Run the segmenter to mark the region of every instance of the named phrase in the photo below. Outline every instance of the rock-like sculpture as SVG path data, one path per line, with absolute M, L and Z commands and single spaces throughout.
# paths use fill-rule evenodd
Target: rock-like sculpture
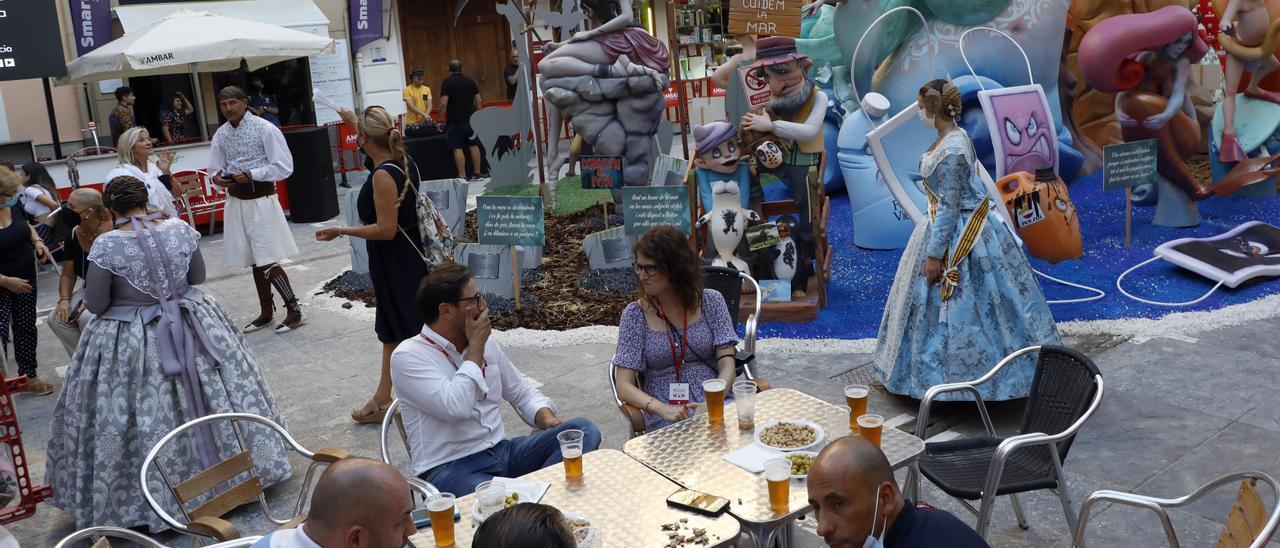
M 548 53 L 538 65 L 544 79 L 541 85 L 544 96 L 555 108 L 548 109 L 548 154 L 550 170 L 550 202 L 554 208 L 555 184 L 562 161 L 558 149 L 561 117 L 569 118 L 576 132 L 600 155 L 620 155 L 624 157 L 624 180 L 629 187 L 647 185 L 649 151 L 665 105 L 662 92 L 669 82 L 669 52 L 666 46 L 636 24 L 630 4 L 621 0 L 581 0 L 594 28 L 574 34 L 569 41 L 549 44 L 546 49 Z

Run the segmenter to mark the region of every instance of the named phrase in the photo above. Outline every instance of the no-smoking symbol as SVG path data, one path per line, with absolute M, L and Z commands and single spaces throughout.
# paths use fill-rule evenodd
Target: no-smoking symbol
M 745 85 L 750 92 L 759 92 L 764 90 L 767 88 L 767 84 L 766 80 L 758 76 L 756 71 L 747 71 L 745 79 Z

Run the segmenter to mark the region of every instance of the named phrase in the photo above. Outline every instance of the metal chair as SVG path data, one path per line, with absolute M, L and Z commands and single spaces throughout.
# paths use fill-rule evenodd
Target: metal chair
M 256 499 L 265 516 L 276 525 L 286 525 L 301 515 L 308 500 L 308 495 L 317 466 L 331 464 L 351 455 L 345 450 L 329 448 L 313 453 L 298 443 L 282 426 L 267 418 L 248 413 L 224 413 L 208 415 L 185 423 L 164 436 L 149 452 L 143 462 L 139 476 L 144 497 L 152 509 L 167 525 L 180 533 L 198 538 L 209 538 L 222 542 L 240 538 L 239 530 L 221 517 L 232 510 Z M 260 424 L 278 435 L 285 447 L 311 460 L 292 514 L 284 519 L 275 517 L 267 503 L 260 479 L 253 471 L 252 453 L 240 429 L 239 421 Z M 189 478 L 176 482 L 156 459 L 163 449 L 180 435 L 205 424 L 222 421 L 230 422 L 241 452 L 236 454 Z M 170 514 L 151 492 L 148 478 L 154 465 L 186 521 L 183 523 Z M 226 489 L 214 490 L 222 485 L 234 481 L 242 475 L 249 476 Z M 194 508 L 189 509 L 188 504 L 212 494 Z
M 1221 486 L 1241 481 L 1240 493 L 1226 521 L 1226 528 L 1218 544 L 1220 548 L 1247 546 L 1251 548 L 1263 548 L 1275 534 L 1280 523 L 1280 484 L 1269 475 L 1259 471 L 1250 471 L 1224 475 L 1201 486 L 1188 495 L 1172 499 L 1158 498 L 1111 490 L 1101 490 L 1091 493 L 1083 503 L 1074 535 L 1073 547 L 1081 547 L 1093 505 L 1102 502 L 1106 502 L 1148 509 L 1156 513 L 1160 520 L 1170 546 L 1176 548 L 1180 545 L 1167 512 L 1168 508 L 1181 507 L 1192 503 Z M 1254 488 L 1259 481 L 1266 483 L 1272 490 L 1273 497 L 1279 500 L 1268 516 L 1264 504 Z
M 925 439 L 931 403 L 941 394 L 960 391 L 972 393 L 988 435 L 927 444 L 924 453 L 912 468 L 908 482 L 908 494 L 917 501 L 921 474 L 978 516 L 976 531 L 985 539 L 996 496 L 1010 495 L 1019 526 L 1024 529 L 1029 528 L 1016 493 L 1044 489 L 1057 491 L 1068 523 L 1074 530 L 1076 518 L 1062 466 L 1075 435 L 1097 409 L 1103 398 L 1103 379 L 1095 364 L 1077 350 L 1056 346 L 1035 346 L 1021 349 L 1004 358 L 992 369 L 975 381 L 944 384 L 931 387 L 921 401 L 916 427 L 916 436 Z M 977 386 L 989 381 L 1004 367 L 1022 357 L 1035 352 L 1039 353 L 1030 393 L 1018 435 L 1003 438 L 997 436 Z M 976 511 L 968 501 L 981 499 L 981 508 Z
M 109 538 L 124 540 L 140 545 L 146 548 L 168 548 L 162 544 L 149 537 L 131 530 L 117 527 L 103 526 L 98 526 L 79 530 L 64 538 L 56 544 L 53 548 L 69 548 L 84 540 L 93 540 L 92 548 L 110 548 Z
M 186 216 L 189 223 L 196 228 L 196 216 L 208 214 L 209 218 L 209 227 L 208 232 L 212 235 L 216 223 L 217 213 L 225 209 L 226 195 L 222 189 L 212 182 L 207 172 L 199 170 L 174 173 L 173 178 L 179 189 L 177 199 L 181 206 L 179 213 Z
M 389 445 L 389 439 L 392 427 L 396 429 L 407 454 L 412 458 L 411 448 L 408 437 L 403 425 L 403 420 L 400 413 L 400 399 L 394 399 L 388 408 L 381 425 L 380 440 L 380 454 L 383 462 L 394 466 Z M 421 498 L 424 504 L 430 497 L 438 494 L 439 490 L 430 483 L 418 478 L 411 473 L 406 473 L 402 471 L 414 494 Z
M 109 538 L 116 538 L 138 544 L 146 548 L 167 548 L 166 546 L 146 536 L 128 529 L 106 526 L 97 526 L 77 531 L 66 537 L 57 543 L 53 548 L 70 548 L 80 541 L 85 540 L 90 540 L 97 536 L 96 541 L 92 544 L 92 548 L 110 548 Z M 252 536 L 212 545 L 207 548 L 248 548 L 262 538 L 261 536 Z

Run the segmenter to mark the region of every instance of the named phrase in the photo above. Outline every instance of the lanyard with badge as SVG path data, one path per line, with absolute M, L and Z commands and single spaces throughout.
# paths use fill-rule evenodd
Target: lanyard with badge
M 433 340 L 420 333 L 419 337 L 427 343 L 438 350 L 449 362 L 454 367 L 455 371 L 459 369 L 459 366 L 449 353 L 443 347 Z M 482 377 L 487 378 L 487 372 L 485 367 L 481 367 Z M 477 394 L 478 399 L 484 399 L 484 394 Z
M 682 380 L 682 369 L 687 349 L 688 311 L 685 311 L 683 322 L 683 331 L 678 345 L 680 349 L 678 355 L 676 341 L 674 336 L 674 326 L 666 334 L 672 356 L 673 367 L 675 371 L 675 381 L 669 385 L 669 391 L 668 404 L 679 406 L 690 404 L 690 384 Z M 654 304 L 660 318 L 667 322 L 667 318 L 659 303 L 655 299 Z

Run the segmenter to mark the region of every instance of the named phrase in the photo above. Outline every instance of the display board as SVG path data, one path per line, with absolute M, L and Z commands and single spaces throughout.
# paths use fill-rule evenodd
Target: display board
M 653 227 L 663 225 L 672 225 L 686 234 L 691 234 L 690 211 L 688 189 L 683 186 L 666 186 L 662 187 L 627 187 L 622 190 L 625 233 L 632 236 L 641 236 Z
M 61 30 L 58 23 L 57 3 L 53 0 L 12 2 L 0 0 L 0 81 L 64 76 L 66 72 Z
M 542 198 L 537 197 L 493 196 L 479 196 L 477 200 L 477 216 L 478 238 L 480 244 L 543 246 L 545 233 Z
M 1109 145 L 1104 148 L 1104 189 L 1108 191 L 1154 183 L 1158 172 L 1157 157 L 1157 145 L 1154 139 Z
M 339 39 L 334 41 L 334 47 L 332 53 L 325 53 L 309 56 L 312 85 L 323 93 L 325 97 L 342 107 L 354 110 L 354 96 L 352 88 L 351 67 L 347 40 Z M 337 112 L 326 106 L 315 103 L 316 125 L 324 125 L 342 122 Z
M 731 0 L 729 16 L 729 32 L 733 34 L 744 34 L 799 37 L 801 30 L 801 10 L 802 2 L 798 0 Z

